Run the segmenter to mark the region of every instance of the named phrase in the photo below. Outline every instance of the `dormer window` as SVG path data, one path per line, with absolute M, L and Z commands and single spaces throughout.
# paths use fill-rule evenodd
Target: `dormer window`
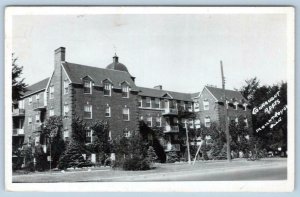
M 150 108 L 151 106 L 151 98 L 150 97 L 146 97 L 146 107 Z
M 129 86 L 125 83 L 123 83 L 122 86 L 122 97 L 125 98 L 129 98 Z
M 111 84 L 109 83 L 104 83 L 104 96 L 111 96 Z
M 83 81 L 84 89 L 84 94 L 91 94 L 92 92 L 92 82 L 89 80 L 85 80 Z
M 237 110 L 238 110 L 238 103 L 236 101 L 234 104 L 234 109 Z
M 138 107 L 142 107 L 142 97 L 139 97 L 138 100 Z

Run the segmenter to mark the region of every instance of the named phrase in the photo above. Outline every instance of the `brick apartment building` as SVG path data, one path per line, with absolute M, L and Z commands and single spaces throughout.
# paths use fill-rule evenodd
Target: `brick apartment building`
M 54 70 L 51 77 L 36 83 L 28 87 L 18 105 L 13 111 L 13 144 L 18 145 L 25 144 L 31 140 L 40 141 L 39 137 L 35 131 L 41 130 L 44 122 L 47 118 L 55 115 L 63 117 L 63 128 L 62 135 L 65 140 L 71 137 L 72 114 L 75 114 L 88 123 L 97 120 L 108 120 L 110 124 L 110 130 L 109 134 L 112 139 L 118 136 L 130 136 L 132 132 L 139 131 L 140 120 L 142 121 L 150 128 L 152 127 L 161 128 L 166 137 L 160 141 L 166 152 L 171 150 L 180 151 L 179 138 L 179 123 L 183 123 L 184 129 L 196 129 L 202 126 L 210 127 L 211 122 L 215 122 L 224 128 L 225 114 L 225 107 L 227 107 L 229 116 L 231 120 L 237 121 L 237 117 L 242 116 L 249 127 L 251 127 L 251 111 L 247 102 L 238 91 L 226 90 L 226 95 L 227 104 L 223 105 L 222 89 L 213 87 L 205 86 L 201 93 L 183 93 L 164 90 L 161 85 L 151 88 L 140 87 L 135 84 L 135 78 L 129 72 L 125 65 L 121 64 L 116 54 L 113 58 L 113 62 L 104 68 L 94 67 L 76 64 L 65 61 L 65 48 L 61 47 L 55 51 Z M 196 119 L 188 119 L 178 118 L 178 111 L 180 105 L 180 108 L 196 114 Z M 92 130 L 87 130 L 86 135 L 86 142 L 89 143 L 93 141 Z

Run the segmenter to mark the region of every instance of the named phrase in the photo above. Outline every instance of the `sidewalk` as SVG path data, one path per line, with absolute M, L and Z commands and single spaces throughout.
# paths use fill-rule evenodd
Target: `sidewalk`
M 85 170 L 77 171 L 68 171 L 64 173 L 58 172 L 54 172 L 50 174 L 49 172 L 39 173 L 33 173 L 25 175 L 13 175 L 13 182 L 68 182 L 107 181 L 123 181 L 132 179 L 134 177 L 141 176 L 139 177 L 159 176 L 168 176 L 168 174 L 181 173 L 198 173 L 218 171 L 234 169 L 249 169 L 259 167 L 265 168 L 263 167 L 281 166 L 286 165 L 286 158 L 271 158 L 269 159 L 264 159 L 257 161 L 248 161 L 245 159 L 235 159 L 230 162 L 222 160 L 214 161 L 197 161 L 194 165 L 190 165 L 185 162 L 170 164 L 156 164 L 154 169 L 146 171 L 132 171 L 114 170 L 110 168 L 90 168 Z

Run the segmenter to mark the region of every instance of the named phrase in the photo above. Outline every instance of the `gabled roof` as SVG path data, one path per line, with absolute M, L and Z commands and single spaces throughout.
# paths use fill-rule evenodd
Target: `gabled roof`
M 139 94 L 141 96 L 147 96 L 152 97 L 161 98 L 165 95 L 167 94 L 169 95 L 175 100 L 189 101 L 193 101 L 192 98 L 191 94 L 187 93 L 173 92 L 174 91 L 163 90 L 152 88 L 138 87 L 140 91 Z
M 239 91 L 231 90 L 227 90 L 226 88 L 225 92 L 227 100 L 231 102 L 234 100 L 238 101 L 236 102 L 241 102 L 243 101 L 247 103 L 247 101 L 242 95 Z M 205 87 L 218 101 L 222 101 L 223 99 L 223 89 L 221 88 L 213 87 L 209 86 L 205 86 Z
M 45 89 L 49 80 L 49 78 L 45 78 L 47 79 L 44 79 L 38 82 L 27 87 L 26 86 L 26 90 L 22 97 L 25 97 L 37 92 L 41 91 Z
M 122 82 L 126 81 L 130 84 L 129 85 L 133 91 L 138 91 L 138 89 L 135 84 L 131 77 L 131 76 L 128 72 L 116 70 L 106 69 L 77 64 L 67 62 L 63 62 L 62 65 L 67 73 L 71 81 L 71 83 L 82 84 L 82 79 L 86 76 L 90 76 L 94 81 L 94 85 L 97 86 L 103 86 L 103 80 L 109 79 L 112 83 L 114 88 L 116 88 L 120 89 L 122 87 L 120 86 Z

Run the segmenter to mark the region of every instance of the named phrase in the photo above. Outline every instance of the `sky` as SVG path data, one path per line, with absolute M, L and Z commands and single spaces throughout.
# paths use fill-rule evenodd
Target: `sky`
M 287 44 L 286 19 L 285 15 L 275 14 L 212 14 L 142 15 L 114 15 L 36 15 L 32 16 L 24 15 L 13 17 L 12 42 L 13 51 L 18 59 L 18 64 L 24 67 L 22 76 L 27 84 L 31 84 L 51 76 L 54 66 L 54 50 L 62 46 L 66 48 L 66 61 L 86 65 L 104 68 L 112 62 L 112 58 L 116 52 L 121 63 L 125 64 L 131 75 L 136 77 L 136 85 L 144 87 L 153 87 L 157 85 L 162 85 L 163 89 L 189 93 L 200 92 L 206 84 L 221 87 L 220 61 L 222 60 L 226 79 L 226 89 L 241 88 L 245 80 L 256 77 L 264 84 L 270 85 L 287 80 Z

